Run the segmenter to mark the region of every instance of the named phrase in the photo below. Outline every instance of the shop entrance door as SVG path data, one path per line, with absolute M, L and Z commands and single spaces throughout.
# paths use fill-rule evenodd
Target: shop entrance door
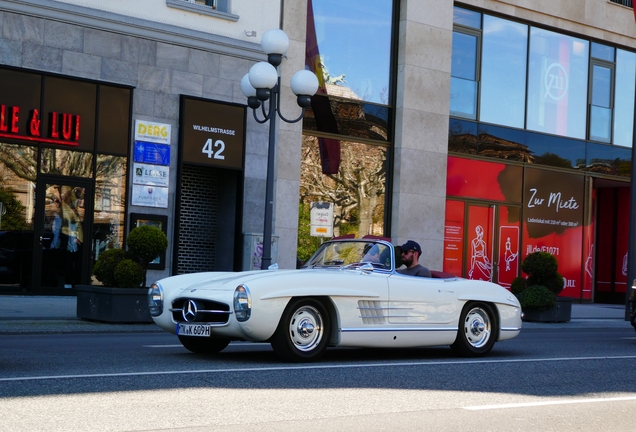
M 41 176 L 37 186 L 35 231 L 36 237 L 36 246 L 34 254 L 33 292 L 61 295 L 74 295 L 74 286 L 88 280 L 90 243 L 85 244 L 85 238 L 90 232 L 87 222 L 89 211 L 85 206 L 92 202 L 88 198 L 92 196 L 90 181 L 63 177 Z
M 515 277 L 519 274 L 520 228 L 520 208 L 511 206 L 475 204 L 470 203 L 466 205 L 466 238 L 464 251 L 465 261 L 465 277 L 476 280 L 482 280 L 494 282 L 506 287 L 510 286 Z
M 630 188 L 625 186 L 619 187 L 606 182 L 600 184 L 605 187 L 597 187 L 596 192 L 597 205 L 596 218 L 596 268 L 594 274 L 594 303 L 624 304 L 626 300 L 629 226 Z M 586 265 L 586 271 L 590 272 L 590 269 Z

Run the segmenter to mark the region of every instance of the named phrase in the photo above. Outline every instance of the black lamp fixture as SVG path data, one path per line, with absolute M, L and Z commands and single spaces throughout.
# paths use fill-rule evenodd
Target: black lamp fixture
M 262 36 L 261 45 L 263 50 L 268 56 L 268 62 L 259 62 L 253 65 L 248 73 L 241 79 L 241 90 L 247 98 L 248 106 L 253 109 L 254 119 L 261 124 L 269 121 L 269 139 L 263 238 L 263 252 L 261 264 L 261 269 L 267 269 L 271 264 L 271 254 L 273 206 L 274 172 L 274 159 L 276 140 L 276 121 L 277 117 L 288 123 L 296 123 L 302 119 L 306 108 L 310 106 L 311 96 L 315 94 L 318 88 L 318 80 L 313 72 L 306 70 L 300 70 L 293 75 L 290 85 L 292 91 L 297 97 L 297 103 L 302 109 L 300 116 L 292 120 L 285 118 L 280 111 L 280 85 L 281 79 L 276 68 L 282 63 L 283 56 L 287 51 L 289 44 L 289 39 L 285 32 L 279 29 L 270 29 Z M 258 119 L 257 110 L 260 106 L 264 119 Z M 265 103 L 269 100 L 268 109 L 265 108 Z

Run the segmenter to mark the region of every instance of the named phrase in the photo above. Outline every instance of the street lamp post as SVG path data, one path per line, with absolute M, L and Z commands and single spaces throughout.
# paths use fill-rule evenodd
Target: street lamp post
M 248 73 L 241 79 L 241 89 L 248 100 L 248 106 L 253 109 L 254 120 L 262 124 L 269 121 L 269 138 L 264 220 L 263 239 L 263 252 L 261 264 L 261 269 L 267 269 L 271 263 L 271 246 L 273 213 L 274 171 L 275 166 L 274 161 L 276 138 L 276 125 L 277 117 L 288 123 L 296 123 L 303 118 L 305 110 L 311 103 L 311 97 L 318 90 L 318 80 L 314 73 L 307 70 L 298 71 L 293 76 L 290 83 L 292 91 L 297 97 L 297 103 L 302 109 L 300 116 L 292 120 L 285 118 L 280 111 L 280 99 L 281 79 L 276 68 L 282 63 L 282 58 L 289 46 L 289 38 L 281 29 L 270 29 L 263 35 L 261 45 L 268 58 L 268 62 L 259 62 L 253 65 Z M 264 119 L 258 119 L 257 110 L 260 106 Z M 268 109 L 265 108 L 265 103 L 269 99 Z

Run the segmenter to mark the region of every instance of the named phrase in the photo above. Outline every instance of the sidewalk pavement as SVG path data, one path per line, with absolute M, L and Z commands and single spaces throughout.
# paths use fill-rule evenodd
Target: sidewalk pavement
M 84 333 L 107 332 L 158 332 L 163 331 L 154 324 L 114 324 L 94 322 L 82 320 L 76 317 L 76 297 L 70 296 L 2 296 L 0 298 L 0 334 L 43 333 Z M 563 323 L 545 323 L 523 322 L 523 330 L 544 329 L 583 329 L 622 328 L 631 329 L 631 325 L 625 319 L 625 307 L 621 305 L 599 304 L 576 304 L 572 305 L 571 321 Z
M 0 300 L 0 334 L 53 333 L 96 333 L 109 332 L 113 333 L 124 332 L 164 332 L 154 323 L 144 324 L 119 324 L 103 323 L 83 320 L 76 317 L 76 296 L 7 296 L 1 295 Z

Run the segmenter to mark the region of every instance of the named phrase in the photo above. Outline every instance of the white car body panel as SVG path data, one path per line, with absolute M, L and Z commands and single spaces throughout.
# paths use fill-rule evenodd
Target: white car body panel
M 174 276 L 157 281 L 163 291 L 163 312 L 152 319 L 161 327 L 174 335 L 177 324 L 169 310 L 175 299 L 191 299 L 195 301 L 212 301 L 229 305 L 229 318 L 226 323 L 214 323 L 211 332 L 213 336 L 258 342 L 268 341 L 275 333 L 287 305 L 292 298 L 304 297 L 317 298 L 328 304 L 333 328 L 329 337 L 331 346 L 372 347 L 415 347 L 453 344 L 459 327 L 459 317 L 466 302 L 480 301 L 490 304 L 496 312 L 498 324 L 495 340 L 505 340 L 518 336 L 522 324 L 520 307 L 516 297 L 502 287 L 491 283 L 458 278 L 440 279 L 406 276 L 396 273 L 393 262 L 390 268 L 369 270 L 355 266 L 348 268 L 336 267 L 293 270 L 274 270 L 243 272 L 210 272 Z M 239 323 L 233 309 L 233 294 L 238 285 L 246 285 L 251 295 L 251 315 L 247 321 Z

